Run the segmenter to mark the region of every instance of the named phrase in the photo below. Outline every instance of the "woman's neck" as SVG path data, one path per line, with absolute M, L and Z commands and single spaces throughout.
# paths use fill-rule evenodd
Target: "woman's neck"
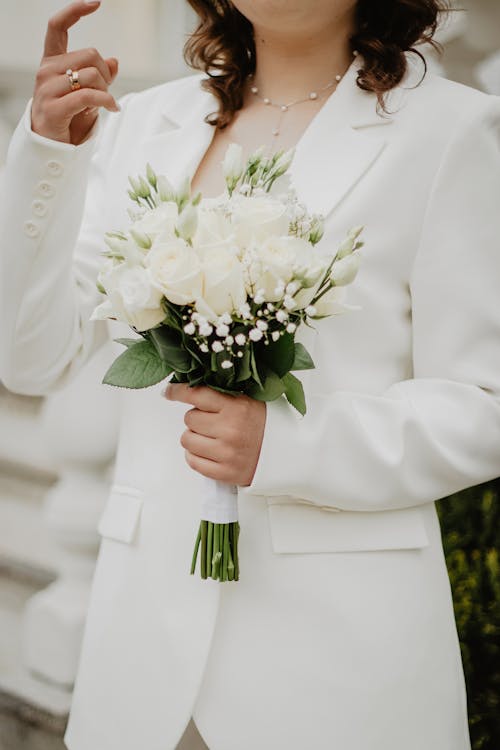
M 335 79 L 336 74 L 343 76 L 353 59 L 349 41 L 352 31 L 351 18 L 345 18 L 343 24 L 340 20 L 333 26 L 327 26 L 311 36 L 291 38 L 269 30 L 255 28 L 256 66 L 254 81 L 262 95 L 276 101 L 292 101 L 306 96 L 312 91 L 317 91 Z

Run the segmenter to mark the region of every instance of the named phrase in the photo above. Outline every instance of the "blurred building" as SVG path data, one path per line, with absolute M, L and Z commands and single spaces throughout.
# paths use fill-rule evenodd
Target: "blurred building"
M 63 750 L 62 737 L 70 702 L 98 538 L 95 527 L 107 495 L 108 480 L 115 450 L 119 407 L 115 390 L 100 387 L 101 376 L 113 353 L 104 347 L 68 389 L 47 399 L 14 396 L 0 386 L 0 750 Z M 180 55 L 184 40 L 195 19 L 185 0 L 103 0 L 101 9 L 93 16 L 83 20 L 70 35 L 71 48 L 95 46 L 106 56 L 117 56 L 120 61 L 120 75 L 112 90 L 117 95 L 189 73 Z M 59 0 L 4 0 L 0 5 L 0 168 L 4 160 L 9 138 L 32 92 L 34 75 L 42 53 L 44 27 L 49 16 L 64 3 Z M 425 51 L 431 68 L 454 79 L 500 95 L 500 3 L 496 0 L 467 0 L 439 32 L 445 54 L 440 58 L 431 50 Z

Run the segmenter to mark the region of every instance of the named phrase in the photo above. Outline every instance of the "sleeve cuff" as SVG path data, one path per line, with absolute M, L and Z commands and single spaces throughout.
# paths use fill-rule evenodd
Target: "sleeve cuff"
M 294 454 L 294 433 L 296 436 L 300 421 L 304 419 L 288 403 L 283 396 L 276 400 L 266 404 L 266 420 L 263 440 L 258 463 L 251 485 L 240 488 L 241 494 L 275 496 L 288 494 L 283 486 L 283 477 L 287 477 L 290 473 L 290 464 L 296 460 Z
M 49 148 L 60 153 L 64 152 L 71 153 L 75 152 L 82 153 L 93 150 L 100 128 L 101 115 L 98 116 L 86 139 L 82 144 L 76 145 L 66 143 L 45 137 L 33 131 L 31 121 L 31 115 L 33 98 L 31 98 L 26 107 L 23 118 L 25 134 L 35 143 L 46 148 Z

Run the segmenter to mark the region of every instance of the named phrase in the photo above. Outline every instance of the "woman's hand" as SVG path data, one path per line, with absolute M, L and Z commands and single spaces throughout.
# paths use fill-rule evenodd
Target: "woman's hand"
M 104 107 L 111 111 L 119 111 L 119 106 L 107 89 L 118 73 L 118 60 L 112 58 L 104 59 L 96 49 L 85 49 L 67 53 L 68 29 L 78 22 L 80 18 L 96 11 L 100 7 L 100 2 L 80 2 L 73 3 L 54 15 L 49 21 L 45 41 L 44 54 L 36 78 L 32 107 L 32 128 L 34 132 L 53 140 L 77 145 L 83 142 L 97 119 L 99 107 Z M 77 71 L 81 88 L 73 91 L 67 72 L 68 68 Z
M 169 384 L 165 392 L 165 397 L 170 400 L 191 404 L 194 408 L 187 411 L 184 419 L 187 429 L 182 435 L 180 444 L 184 447 L 187 464 L 193 469 L 206 477 L 243 487 L 250 485 L 253 479 L 259 458 L 263 438 L 266 416 L 266 405 L 244 395 L 229 396 L 204 386 L 190 387 L 184 384 Z

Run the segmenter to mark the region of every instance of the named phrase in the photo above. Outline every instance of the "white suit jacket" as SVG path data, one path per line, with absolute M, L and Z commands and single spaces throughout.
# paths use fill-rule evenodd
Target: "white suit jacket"
M 296 189 L 310 210 L 325 214 L 326 230 L 321 246 L 328 253 L 354 224 L 366 226 L 362 267 L 348 295 L 361 310 L 322 321 L 305 340 L 317 369 L 303 375 L 309 413 L 302 419 L 282 400 L 269 404 L 261 456 L 251 487 L 240 490 L 241 581 L 223 585 L 187 574 L 199 516 L 199 477 L 187 468 L 179 445 L 185 407 L 161 399 L 162 386 L 122 394 L 122 419 L 114 484 L 98 529 L 102 539 L 67 737 L 70 750 L 173 750 L 192 714 L 212 750 L 303 749 L 326 750 L 467 750 L 469 746 L 462 667 L 434 500 L 500 475 L 500 221 L 500 100 L 430 75 L 416 88 L 420 73 L 413 69 L 389 98 L 390 116 L 377 114 L 375 97 L 355 86 L 356 62 L 300 138 L 291 172 Z M 78 147 L 53 142 L 30 132 L 29 107 L 12 140 L 1 201 L 0 252 L 0 376 L 9 389 L 26 394 L 44 394 L 63 386 L 108 339 L 126 333 L 120 324 L 91 323 L 88 319 L 98 299 L 95 283 L 103 232 L 127 226 L 127 174 L 143 173 L 147 161 L 177 184 L 186 172 L 193 174 L 214 134 L 203 118 L 218 105 L 195 75 L 123 98 L 121 114 L 105 117 L 90 140 Z

